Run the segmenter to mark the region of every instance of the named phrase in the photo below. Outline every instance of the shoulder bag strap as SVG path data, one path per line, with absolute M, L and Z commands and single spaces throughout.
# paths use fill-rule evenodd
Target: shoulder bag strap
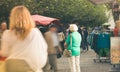
M 72 50 L 72 34 L 70 34 L 70 47 Z

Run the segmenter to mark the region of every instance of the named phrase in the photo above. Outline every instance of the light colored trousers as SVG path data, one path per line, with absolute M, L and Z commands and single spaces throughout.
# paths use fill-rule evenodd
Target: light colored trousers
M 69 58 L 68 58 L 70 66 L 71 72 L 81 72 L 80 65 L 80 56 L 73 56 Z

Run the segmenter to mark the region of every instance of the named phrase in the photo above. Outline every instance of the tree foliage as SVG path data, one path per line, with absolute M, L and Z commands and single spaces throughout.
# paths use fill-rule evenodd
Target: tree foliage
M 91 26 L 95 25 L 99 25 L 102 24 L 107 21 L 107 19 L 105 13 L 105 7 L 103 6 L 98 6 L 94 5 L 87 0 L 0 0 L 0 21 L 7 20 L 8 20 L 8 19 L 10 12 L 10 11 L 14 6 L 19 5 L 24 5 L 29 8 L 30 12 L 33 14 L 38 14 L 46 16 L 53 17 L 60 19 L 61 23 L 66 24 L 68 24 L 76 22 L 81 25 Z

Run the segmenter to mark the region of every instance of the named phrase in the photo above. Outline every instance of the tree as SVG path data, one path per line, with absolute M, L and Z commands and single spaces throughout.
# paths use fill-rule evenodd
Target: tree
M 29 8 L 29 9 L 32 15 L 33 14 L 38 14 L 46 16 L 53 17 L 60 19 L 60 22 L 66 25 L 67 24 L 73 23 L 75 22 L 79 24 L 80 25 L 84 25 L 88 26 L 99 25 L 104 23 L 108 20 L 107 19 L 105 15 L 105 10 L 106 8 L 102 5 L 98 6 L 94 5 L 87 0 L 7 0 L 3 1 L 5 0 L 0 0 L 1 1 L 0 4 L 0 12 L 1 10 L 0 17 L 1 17 L 0 20 L 1 21 L 5 19 L 5 20 L 9 20 L 8 19 L 10 12 L 10 11 L 14 6 L 19 5 L 24 5 Z
M 39 13 L 43 11 L 38 10 L 39 3 L 38 3 L 34 0 L 0 0 L 0 22 L 5 21 L 9 22 L 8 21 L 10 12 L 13 7 L 19 5 L 24 5 L 29 8 L 30 12 L 35 14 L 39 12 Z

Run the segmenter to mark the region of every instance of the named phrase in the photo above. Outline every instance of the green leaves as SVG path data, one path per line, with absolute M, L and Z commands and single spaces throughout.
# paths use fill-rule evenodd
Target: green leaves
M 105 15 L 105 12 L 106 8 L 102 5 L 103 6 L 98 6 L 94 5 L 87 0 L 7 0 L 3 1 L 5 0 L 0 0 L 0 18 L 1 16 L 0 21 L 2 21 L 4 19 L 8 19 L 10 12 L 10 11 L 14 6 L 19 5 L 24 5 L 29 8 L 29 9 L 32 15 L 33 14 L 38 14 L 47 16 L 52 17 L 54 17 L 60 19 L 61 23 L 65 24 L 69 24 L 75 22 L 76 22 L 80 25 L 91 26 L 98 25 L 102 24 L 107 21 L 107 19 Z

